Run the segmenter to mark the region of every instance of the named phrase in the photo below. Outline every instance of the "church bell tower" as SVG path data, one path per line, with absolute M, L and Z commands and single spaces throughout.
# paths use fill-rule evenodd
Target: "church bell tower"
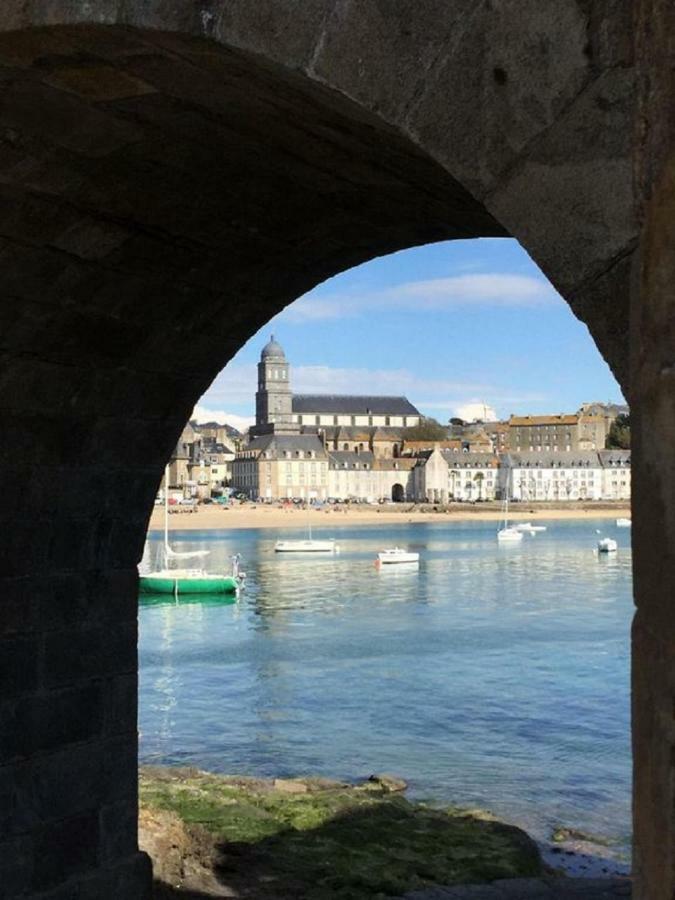
M 282 347 L 277 343 L 272 335 L 270 340 L 263 348 L 258 366 L 258 389 L 256 393 L 256 427 L 263 426 L 269 424 L 289 427 L 292 423 L 292 394 L 290 384 L 290 369 Z

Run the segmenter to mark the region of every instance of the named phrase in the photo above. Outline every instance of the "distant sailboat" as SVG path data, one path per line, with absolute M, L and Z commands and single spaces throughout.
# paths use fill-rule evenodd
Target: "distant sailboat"
M 497 535 L 498 542 L 503 543 L 514 543 L 523 540 L 523 531 L 519 530 L 517 526 L 513 526 L 509 524 L 508 515 L 508 507 L 511 479 L 511 469 L 509 465 L 507 468 L 507 474 L 503 505 L 502 508 L 503 518 L 502 527 L 498 530 Z
M 306 539 L 284 540 L 276 541 L 274 549 L 276 553 L 288 553 L 292 552 L 301 553 L 313 553 L 317 552 L 326 553 L 334 553 L 339 549 L 335 539 L 313 539 L 312 534 L 311 521 L 308 517 L 308 536 Z

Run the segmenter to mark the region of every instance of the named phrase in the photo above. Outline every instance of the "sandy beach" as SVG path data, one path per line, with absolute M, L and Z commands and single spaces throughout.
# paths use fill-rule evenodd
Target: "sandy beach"
M 308 519 L 314 526 L 344 527 L 404 524 L 423 522 L 473 521 L 497 521 L 502 517 L 498 504 L 483 504 L 477 505 L 459 504 L 445 508 L 422 507 L 409 504 L 378 506 L 327 506 L 309 511 L 295 507 L 287 509 L 274 505 L 246 503 L 229 507 L 210 505 L 196 507 L 196 512 L 189 511 L 170 512 L 170 528 L 174 530 L 250 529 L 265 528 L 290 528 L 307 529 Z M 572 503 L 564 506 L 521 504 L 513 505 L 508 516 L 514 520 L 527 521 L 546 519 L 593 519 L 631 517 L 630 508 L 623 504 L 601 503 L 588 504 Z M 155 507 L 150 520 L 149 530 L 163 529 L 164 515 L 162 507 Z

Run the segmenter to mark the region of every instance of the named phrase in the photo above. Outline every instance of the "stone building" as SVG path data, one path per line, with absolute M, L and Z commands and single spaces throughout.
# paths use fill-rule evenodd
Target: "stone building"
M 412 480 L 412 472 L 416 463 L 414 458 L 379 457 L 371 451 L 339 451 L 329 452 L 329 497 L 341 500 L 351 500 L 356 499 L 374 502 L 385 500 L 401 501 L 414 499 Z
M 232 475 L 231 466 L 236 454 L 229 444 L 218 441 L 215 436 L 225 436 L 235 431 L 229 427 L 211 423 L 204 427 L 189 421 L 184 427 L 169 462 L 169 486 L 181 489 L 187 493 L 204 497 L 210 496 L 212 490 L 218 491 L 230 483 Z
M 370 451 L 377 459 L 395 458 L 400 456 L 403 451 L 405 429 L 393 427 L 362 427 L 342 426 L 332 427 L 320 427 L 319 431 L 329 451 L 358 452 Z M 312 427 L 303 425 L 303 430 Z
M 328 454 L 318 434 L 281 434 L 271 433 L 257 436 L 238 452 L 232 464 L 232 482 L 234 488 L 245 493 L 252 499 L 270 500 L 299 498 L 307 501 L 328 499 Z
M 553 452 L 595 450 L 603 449 L 608 430 L 607 421 L 604 416 L 588 415 L 575 413 L 573 414 L 526 416 L 511 416 L 509 420 L 509 450 L 516 452 Z
M 531 416 L 511 416 L 508 423 L 495 423 L 492 436 L 497 450 L 545 452 L 552 451 L 590 451 L 603 449 L 612 424 L 619 414 L 628 412 L 628 406 L 618 404 L 586 403 L 574 414 Z M 505 436 L 502 430 L 501 425 L 507 425 Z
M 493 500 L 497 497 L 498 477 L 498 457 L 491 453 L 473 453 L 435 448 L 431 451 L 425 451 L 416 458 L 413 477 L 413 496 L 419 502 L 445 503 L 451 501 L 469 502 L 489 500 Z
M 273 336 L 261 352 L 258 368 L 258 383 L 256 395 L 256 423 L 250 434 L 254 436 L 272 430 L 294 432 L 309 428 L 320 429 L 345 427 L 363 429 L 407 428 L 420 424 L 421 413 L 403 396 L 353 395 L 305 395 L 292 393 L 290 381 L 290 366 L 283 349 Z

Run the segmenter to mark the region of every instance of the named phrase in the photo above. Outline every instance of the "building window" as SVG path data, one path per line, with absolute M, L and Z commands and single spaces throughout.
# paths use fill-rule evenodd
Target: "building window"
M 320 415 L 316 415 L 315 418 L 315 425 L 320 425 Z
M 355 426 L 356 424 L 356 417 L 352 415 L 351 418 L 351 426 Z

